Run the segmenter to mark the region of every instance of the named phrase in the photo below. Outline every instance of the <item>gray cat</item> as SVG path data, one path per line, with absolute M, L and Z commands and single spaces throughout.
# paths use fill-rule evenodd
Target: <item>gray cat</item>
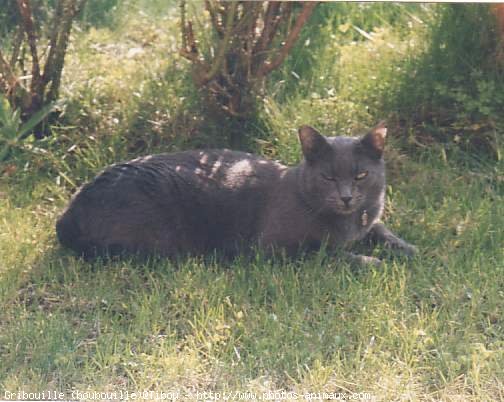
M 340 137 L 325 137 L 309 126 L 301 127 L 298 133 L 305 160 L 297 166 L 289 167 L 248 153 L 226 150 L 197 150 L 168 154 L 151 155 L 111 166 L 78 191 L 56 225 L 57 235 L 62 244 L 87 257 L 128 253 L 173 256 L 181 254 L 203 254 L 215 249 L 227 254 L 235 254 L 245 246 L 256 245 L 267 251 L 278 248 L 285 250 L 289 255 L 294 255 L 301 249 L 317 249 L 326 241 L 329 248 L 346 246 L 352 242 L 368 238 L 411 255 L 415 253 L 415 248 L 396 236 L 378 221 L 383 211 L 385 187 L 385 168 L 383 154 L 386 129 L 382 122 L 362 138 Z M 379 263 L 376 258 L 350 254 L 352 258 L 360 262 Z

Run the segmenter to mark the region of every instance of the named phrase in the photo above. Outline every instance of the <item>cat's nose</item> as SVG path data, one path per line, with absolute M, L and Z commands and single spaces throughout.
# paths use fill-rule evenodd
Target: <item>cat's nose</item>
M 351 196 L 342 196 L 341 199 L 341 200 L 346 204 L 344 205 L 348 207 L 353 197 Z

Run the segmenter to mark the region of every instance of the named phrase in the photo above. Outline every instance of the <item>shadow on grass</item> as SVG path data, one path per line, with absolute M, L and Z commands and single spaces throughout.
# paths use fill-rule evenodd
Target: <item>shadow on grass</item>
M 216 255 L 171 260 L 154 256 L 147 259 L 132 257 L 86 262 L 54 243 L 23 278 L 2 314 L 4 331 L 0 338 L 3 348 L 0 353 L 6 369 L 0 372 L 0 379 L 9 378 L 9 373 L 36 378 L 39 383 L 46 384 L 58 377 L 59 382 L 69 388 L 76 383 L 92 383 L 103 377 L 131 384 L 141 375 L 141 371 L 154 365 L 142 366 L 145 358 L 190 351 L 196 355 L 203 366 L 218 361 L 234 371 L 241 370 L 245 375 L 255 377 L 271 371 L 278 373 L 285 383 L 299 375 L 296 360 L 309 364 L 318 359 L 329 360 L 342 351 L 353 353 L 360 343 L 360 337 L 343 328 L 349 324 L 339 316 L 344 311 L 351 316 L 381 290 L 376 282 L 397 275 L 392 267 L 385 270 L 352 266 L 324 250 L 294 259 L 281 254 L 270 257 L 258 254 L 231 259 Z M 30 362 L 30 375 L 21 368 L 27 358 Z M 370 293 L 365 298 L 355 299 L 362 292 Z
M 230 148 L 239 150 L 250 151 L 257 149 L 256 140 L 265 137 L 266 128 L 256 113 L 251 113 L 247 119 L 233 118 L 220 109 L 212 102 L 207 99 L 204 89 L 198 89 L 193 83 L 189 73 L 175 63 L 167 68 L 164 73 L 150 80 L 146 85 L 144 96 L 138 100 L 136 111 L 131 117 L 128 125 L 126 137 L 130 146 L 130 150 L 135 153 L 160 149 L 172 151 L 191 148 Z

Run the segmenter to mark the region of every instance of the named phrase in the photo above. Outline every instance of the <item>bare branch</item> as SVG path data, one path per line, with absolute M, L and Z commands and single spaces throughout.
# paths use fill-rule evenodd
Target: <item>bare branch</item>
M 263 19 L 263 29 L 260 37 L 258 40 L 254 49 L 254 53 L 259 53 L 265 50 L 266 47 L 269 40 L 268 38 L 274 33 L 274 31 L 278 25 L 279 18 L 278 17 L 278 11 L 280 7 L 280 2 L 270 1 L 265 12 Z
M 31 103 L 31 95 L 21 84 L 12 70 L 11 66 L 6 61 L 0 49 L 0 90 L 5 94 L 11 105 L 15 105 L 22 108 L 29 107 Z
M 36 89 L 40 82 L 40 68 L 38 55 L 37 48 L 37 37 L 35 31 L 32 12 L 29 0 L 17 0 L 18 7 L 23 23 L 24 29 L 26 33 L 32 59 L 32 79 L 31 92 L 37 92 Z
M 182 48 L 185 52 L 187 50 L 186 29 L 186 10 L 185 6 L 186 4 L 185 0 L 181 0 L 180 3 L 180 9 L 181 29 L 181 34 Z
M 195 39 L 192 27 L 191 21 L 186 22 L 186 4 L 185 0 L 181 0 L 180 4 L 181 22 L 181 31 L 182 47 L 180 50 L 180 54 L 184 57 L 190 60 L 196 64 L 201 64 L 199 58 L 198 54 L 198 50 Z
M 201 64 L 198 54 L 198 49 L 195 41 L 191 20 L 187 24 L 184 35 L 186 44 L 185 48 L 180 49 L 180 54 L 184 57 L 190 60 L 196 64 Z M 188 48 L 187 43 L 190 43 Z
M 22 26 L 19 26 L 16 35 L 15 39 L 13 44 L 11 57 L 10 61 L 10 65 L 11 69 L 14 69 L 14 67 L 17 61 L 19 56 L 19 52 L 23 41 L 24 36 L 24 32 Z
M 281 64 L 288 54 L 299 35 L 301 30 L 317 3 L 304 3 L 299 14 L 292 27 L 289 26 L 290 17 L 295 8 L 294 3 L 274 1 L 243 1 L 205 0 L 205 7 L 208 12 L 207 16 L 216 42 L 216 51 L 203 59 L 198 53 L 191 23 L 186 21 L 185 0 L 181 0 L 182 45 L 181 54 L 193 62 L 193 79 L 197 86 L 205 88 L 209 101 L 217 105 L 229 115 L 244 117 L 253 110 L 255 96 L 261 87 L 266 75 Z M 266 65 L 265 60 L 270 60 Z
M 248 81 L 252 75 L 252 65 L 254 53 L 254 42 L 256 39 L 256 31 L 257 23 L 262 5 L 259 1 L 255 3 L 244 3 L 245 14 L 248 14 L 250 17 L 244 29 L 243 36 L 244 34 L 244 52 L 243 69 Z
M 57 47 L 57 43 L 60 33 L 60 26 L 59 24 L 62 19 L 63 13 L 63 0 L 59 0 L 56 5 L 56 7 L 52 23 L 52 30 L 50 35 L 49 48 L 49 53 L 45 64 L 43 76 L 43 80 L 44 84 L 47 84 L 54 68 L 54 61 L 56 53 Z
M 211 20 L 214 28 L 218 34 L 221 39 L 224 35 L 224 33 L 222 25 L 216 13 L 213 3 L 209 0 L 205 0 L 205 6 L 210 15 Z
M 225 34 L 219 45 L 219 48 L 215 57 L 214 62 L 212 66 L 208 72 L 201 77 L 201 85 L 203 85 L 214 78 L 219 71 L 221 65 L 228 49 L 231 41 L 232 31 L 232 27 L 238 3 L 234 2 L 230 6 L 229 10 L 226 16 Z
M 56 45 L 56 49 L 53 58 L 52 69 L 46 74 L 44 70 L 44 85 L 51 80 L 51 87 L 46 98 L 46 102 L 53 102 L 58 96 L 59 89 L 66 51 L 74 18 L 81 10 L 86 0 L 69 0 L 68 3 L 64 4 L 62 14 L 62 20 L 60 24 L 60 33 Z
M 268 74 L 279 66 L 284 60 L 288 54 L 290 50 L 296 41 L 300 33 L 303 26 L 306 22 L 310 16 L 316 6 L 319 2 L 306 2 L 304 5 L 302 10 L 298 17 L 294 26 L 291 31 L 290 31 L 284 44 L 276 58 L 269 62 L 264 63 L 261 67 L 258 72 L 258 77 L 262 77 Z
M 265 18 L 263 30 L 260 38 L 256 44 L 254 51 L 254 58 L 252 68 L 252 73 L 257 75 L 257 72 L 267 58 L 274 38 L 282 22 L 289 20 L 292 10 L 292 3 L 288 2 L 269 2 L 277 5 L 276 9 L 267 10 L 264 18 Z
M 17 80 L 9 64 L 5 59 L 0 48 L 0 87 L 3 92 L 7 92 L 11 91 L 13 87 L 17 86 Z

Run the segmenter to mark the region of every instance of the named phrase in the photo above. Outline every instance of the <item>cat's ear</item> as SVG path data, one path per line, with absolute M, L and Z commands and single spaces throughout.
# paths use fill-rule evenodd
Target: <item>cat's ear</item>
M 301 145 L 304 157 L 310 164 L 322 158 L 330 152 L 331 148 L 325 137 L 312 127 L 308 126 L 302 126 L 298 132 Z
M 367 134 L 360 140 L 360 144 L 363 150 L 364 150 L 370 155 L 375 158 L 380 159 L 383 154 L 385 144 L 385 140 L 387 132 L 387 129 L 385 121 L 382 121 L 376 126 Z

